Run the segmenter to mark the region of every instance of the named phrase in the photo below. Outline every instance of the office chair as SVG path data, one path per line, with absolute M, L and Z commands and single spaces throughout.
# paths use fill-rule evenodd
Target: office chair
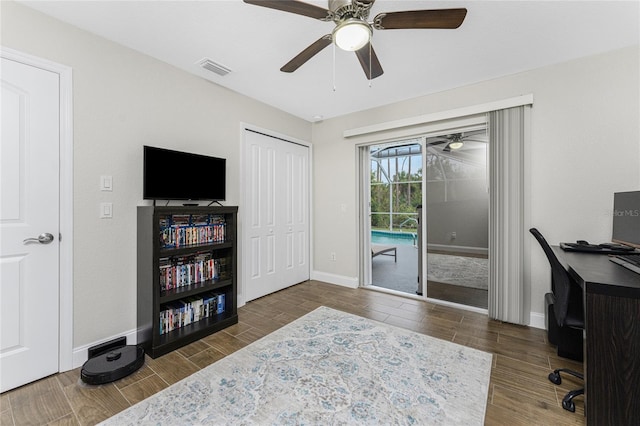
M 552 294 L 547 294 L 544 298 L 551 297 L 553 302 L 553 311 L 558 328 L 559 335 L 562 336 L 563 330 L 574 329 L 584 330 L 584 315 L 582 297 L 582 292 L 578 284 L 573 280 L 557 258 L 555 254 L 541 233 L 535 228 L 530 228 L 530 232 L 534 236 L 541 246 L 550 263 L 552 272 Z M 565 373 L 584 380 L 583 374 L 569 369 L 561 368 L 553 371 L 548 377 L 551 382 L 557 385 L 561 384 L 562 379 L 559 373 Z M 573 400 L 576 396 L 584 394 L 584 388 L 567 392 L 562 401 L 563 408 L 575 413 L 575 405 Z M 558 337 L 558 354 L 562 356 L 560 347 L 563 337 Z M 583 334 L 580 330 L 580 340 Z

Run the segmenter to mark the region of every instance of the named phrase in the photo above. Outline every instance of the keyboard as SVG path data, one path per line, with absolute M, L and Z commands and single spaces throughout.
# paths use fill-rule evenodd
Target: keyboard
M 624 254 L 620 255 L 615 255 L 610 257 L 611 261 L 628 269 L 636 273 L 640 274 L 640 254 Z
M 624 245 L 607 243 L 603 244 L 589 244 L 567 243 L 562 242 L 558 245 L 565 251 L 576 252 L 582 252 L 602 254 L 627 254 L 634 251 L 633 247 L 626 246 Z
M 624 260 L 629 263 L 631 263 L 639 267 L 640 267 L 640 254 L 627 254 L 625 255 L 618 255 L 618 257 Z

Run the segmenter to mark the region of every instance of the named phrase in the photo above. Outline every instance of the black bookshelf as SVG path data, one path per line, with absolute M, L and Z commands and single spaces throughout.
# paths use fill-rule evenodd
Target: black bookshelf
M 233 206 L 201 206 L 139 206 L 137 213 L 137 320 L 138 329 L 137 341 L 153 359 L 225 328 L 238 322 L 237 305 L 237 207 Z M 174 262 L 179 259 L 205 255 L 224 263 L 224 271 L 218 270 L 219 276 L 168 288 L 162 288 L 161 269 L 161 260 Z M 184 243 L 177 246 L 168 246 L 161 236 L 164 228 L 170 227 L 174 217 L 182 219 L 209 217 L 221 218 L 224 225 L 224 240 L 212 241 Z M 190 302 L 196 299 L 203 299 L 213 294 L 224 295 L 224 312 L 212 312 L 207 316 L 189 324 L 180 326 L 167 331 L 161 329 L 161 312 L 174 308 L 177 304 Z

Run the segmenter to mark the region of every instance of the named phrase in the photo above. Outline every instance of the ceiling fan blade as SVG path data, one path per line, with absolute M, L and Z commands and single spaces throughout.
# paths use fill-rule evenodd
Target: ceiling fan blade
M 429 10 L 407 11 L 383 13 L 376 16 L 374 20 L 374 28 L 379 29 L 454 29 L 460 27 L 465 18 L 468 9 L 462 8 L 455 9 L 443 9 Z
M 311 4 L 295 0 L 244 0 L 245 3 L 283 11 L 318 19 L 323 20 L 331 20 L 333 13 L 327 9 L 322 8 Z
M 332 38 L 331 34 L 327 34 L 316 41 L 305 49 L 286 64 L 280 69 L 282 72 L 286 72 L 290 73 L 293 72 L 322 50 L 332 43 Z
M 371 80 L 378 77 L 383 74 L 383 70 L 375 52 L 369 42 L 365 46 L 355 52 L 365 73 L 367 79 Z
M 428 142 L 428 146 L 429 145 L 433 146 L 442 144 L 450 142 L 449 140 L 442 140 L 438 141 Z

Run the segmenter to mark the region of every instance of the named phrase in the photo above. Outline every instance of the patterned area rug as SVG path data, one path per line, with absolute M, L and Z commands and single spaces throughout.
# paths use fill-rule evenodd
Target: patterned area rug
M 487 290 L 488 288 L 488 259 L 472 257 L 449 255 L 445 255 L 434 253 L 428 253 L 427 258 L 428 268 L 427 279 L 433 281 L 447 284 L 451 284 Z
M 341 424 L 378 424 L 483 425 L 492 359 L 491 354 L 321 306 L 314 311 L 109 419 L 102 425 L 168 425 L 187 424 L 196 425 Z

